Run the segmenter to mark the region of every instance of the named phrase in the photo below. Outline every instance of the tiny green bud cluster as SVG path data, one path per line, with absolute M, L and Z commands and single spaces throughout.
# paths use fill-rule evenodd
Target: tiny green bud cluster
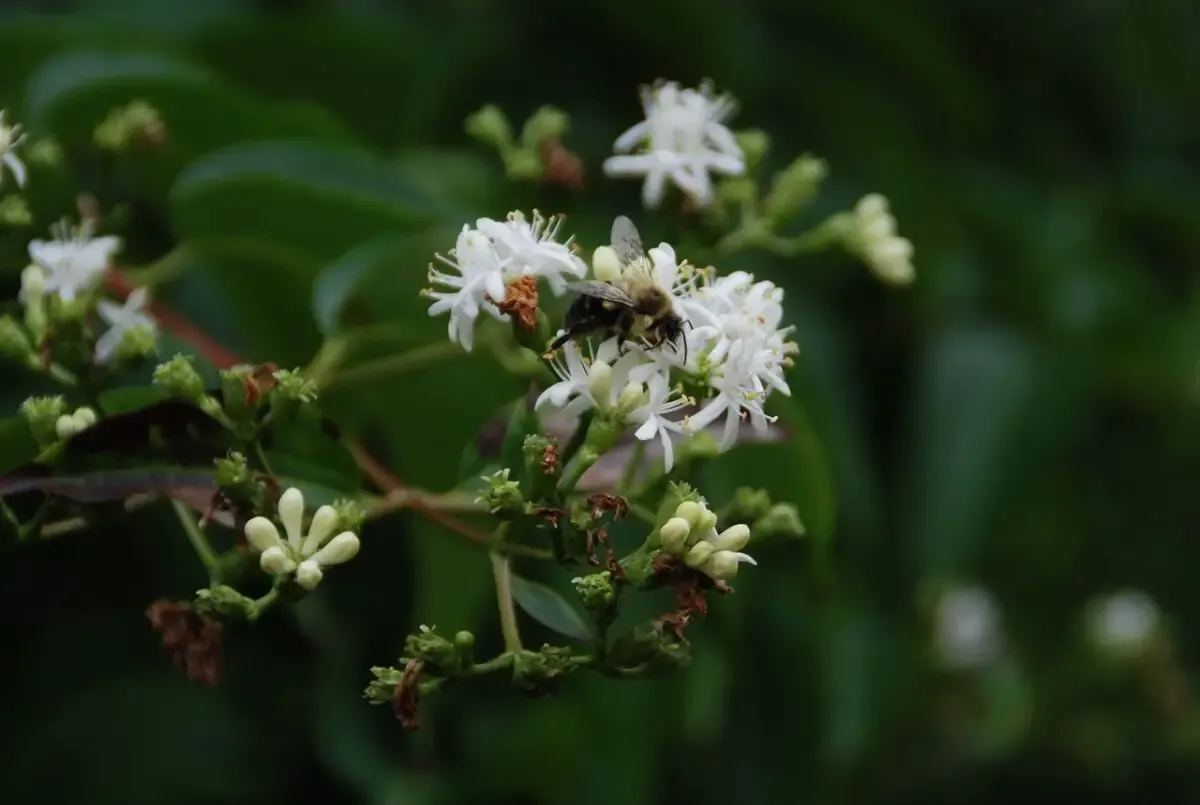
M 31 432 L 36 442 L 43 447 L 55 443 L 59 438 L 57 431 L 57 426 L 59 418 L 67 414 L 67 405 L 65 399 L 60 395 L 53 396 L 31 397 L 24 401 L 20 407 L 20 412 L 29 424 Z
M 612 573 L 606 570 L 600 572 L 572 579 L 572 583 L 584 607 L 589 610 L 596 611 L 602 611 L 608 608 L 616 598 L 616 589 L 612 581 Z
M 175 395 L 194 400 L 200 398 L 205 392 L 204 383 L 195 368 L 190 357 L 182 354 L 176 354 L 173 358 L 156 366 L 153 375 L 153 383 L 165 388 Z
M 510 471 L 507 467 L 488 476 L 482 476 L 482 480 L 487 484 L 486 488 L 476 500 L 485 504 L 490 512 L 497 515 L 514 515 L 524 511 L 525 501 L 518 482 L 510 479 Z

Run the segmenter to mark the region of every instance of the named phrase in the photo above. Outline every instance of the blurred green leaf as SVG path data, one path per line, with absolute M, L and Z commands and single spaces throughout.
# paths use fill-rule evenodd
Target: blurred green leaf
M 513 574 L 512 578 L 513 594 L 514 600 L 526 613 L 545 626 L 559 633 L 587 643 L 595 639 L 591 629 L 579 613 L 560 594 L 548 587 Z
M 38 450 L 27 421 L 21 415 L 0 419 L 0 475 L 30 462 L 36 457 Z
M 523 450 L 524 441 L 527 436 L 541 433 L 539 416 L 533 409 L 531 398 L 522 397 L 514 402 L 511 407 L 506 430 L 500 453 L 500 466 L 510 470 L 510 478 L 517 481 L 522 478 L 524 465 Z
M 260 142 L 226 148 L 191 165 L 181 174 L 171 192 L 172 209 L 184 236 L 203 248 L 274 255 L 277 259 L 312 270 L 332 261 L 360 243 L 384 232 L 413 232 L 429 227 L 434 221 L 428 200 L 367 152 L 354 149 L 336 149 L 292 142 Z
M 384 259 L 402 245 L 397 238 L 385 236 L 381 238 L 374 239 L 352 249 L 321 271 L 314 280 L 312 298 L 313 316 L 319 330 L 327 336 L 338 333 L 342 311 L 360 290 L 364 276 L 371 272 Z
M 173 395 L 165 388 L 160 386 L 128 386 L 106 390 L 98 395 L 97 401 L 102 412 L 106 415 L 117 415 L 139 410 L 164 400 Z

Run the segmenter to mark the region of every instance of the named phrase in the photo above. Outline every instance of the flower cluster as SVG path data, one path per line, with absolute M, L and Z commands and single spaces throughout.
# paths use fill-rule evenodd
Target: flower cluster
M 344 531 L 330 538 L 339 523 L 339 515 L 333 506 L 325 505 L 318 508 L 311 518 L 307 535 L 302 530 L 305 504 L 302 492 L 294 487 L 284 491 L 277 504 L 277 511 L 286 535 L 286 542 L 281 536 L 275 523 L 263 516 L 256 516 L 247 521 L 243 531 L 251 546 L 260 552 L 260 565 L 264 572 L 274 576 L 284 576 L 294 573 L 295 582 L 307 590 L 314 590 L 323 578 L 323 568 L 347 562 L 357 554 L 360 544 L 358 537 L 351 531 Z
M 744 524 L 735 524 L 718 533 L 716 529 L 717 515 L 710 510 L 704 501 L 684 500 L 677 508 L 674 514 L 660 527 L 659 536 L 663 550 L 668 554 L 682 558 L 685 564 L 708 575 L 715 580 L 722 581 L 734 577 L 741 563 L 758 564 L 753 558 L 740 551 L 749 543 L 751 528 Z
M 736 104 L 728 94 L 715 96 L 711 85 L 706 82 L 698 89 L 681 89 L 677 82 L 660 82 L 642 89 L 642 103 L 645 119 L 623 132 L 613 144 L 617 155 L 607 159 L 603 167 L 606 174 L 615 177 L 644 176 L 643 203 L 648 209 L 661 205 L 668 178 L 697 206 L 705 207 L 713 200 L 714 192 L 709 172 L 733 176 L 742 175 L 746 168 L 744 155 L 732 132 L 724 123 L 736 110 Z
M 522 277 L 544 278 L 556 296 L 565 292 L 569 278 L 579 279 L 587 273 L 586 264 L 572 251 L 570 239 L 558 243 L 557 238 L 562 219 L 559 215 L 545 218 L 535 209 L 531 222 L 520 212 L 510 213 L 504 222 L 481 217 L 474 227 L 464 225 L 455 246 L 446 256 L 437 255 L 435 259 L 450 271 L 430 265 L 428 276 L 430 287 L 423 293 L 434 300 L 428 312 L 431 316 L 449 312 L 449 337 L 470 352 L 474 342 L 474 321 L 482 310 L 500 321 L 509 318 L 501 309 L 509 284 Z
M 886 282 L 898 285 L 909 284 L 916 274 L 912 264 L 913 247 L 911 241 L 896 234 L 896 221 L 890 210 L 887 200 L 880 194 L 870 194 L 860 199 L 853 210 L 854 234 L 850 247 L 878 277 Z

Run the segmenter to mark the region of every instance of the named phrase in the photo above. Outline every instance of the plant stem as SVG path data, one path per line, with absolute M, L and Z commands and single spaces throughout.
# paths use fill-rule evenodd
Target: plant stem
M 408 351 L 365 362 L 342 372 L 334 374 L 323 383 L 326 390 L 397 376 L 418 369 L 446 358 L 463 354 L 462 349 L 453 341 L 440 341 L 434 343 L 423 345 Z
M 247 620 L 251 623 L 255 622 L 269 609 L 279 600 L 279 585 L 276 585 L 264 595 L 254 601 L 251 609 L 247 614 Z
M 208 573 L 211 582 L 215 583 L 217 579 L 218 562 L 217 557 L 206 536 L 193 518 L 193 514 L 184 504 L 177 501 L 172 501 L 172 505 L 194 551 Z
M 564 495 L 571 493 L 586 471 L 593 466 L 600 457 L 599 453 L 589 448 L 586 448 L 580 451 L 570 466 L 563 474 L 559 487 L 560 492 Z
M 583 413 L 580 417 L 575 430 L 559 456 L 560 464 L 565 467 L 578 451 L 584 443 L 593 418 L 594 413 L 590 410 Z
M 515 604 L 513 598 L 510 559 L 505 555 L 492 550 L 490 555 L 504 645 L 507 652 L 522 651 L 522 645 L 516 618 Z

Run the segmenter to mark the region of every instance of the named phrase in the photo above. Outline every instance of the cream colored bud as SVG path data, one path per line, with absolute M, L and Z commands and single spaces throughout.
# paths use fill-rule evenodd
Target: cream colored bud
M 748 544 L 751 534 L 749 526 L 742 524 L 735 524 L 709 540 L 719 551 L 739 551 Z
M 701 517 L 707 509 L 702 503 L 695 501 L 688 500 L 680 503 L 675 512 L 676 517 L 684 519 L 687 523 L 690 529 L 694 529 L 698 528 Z
M 715 580 L 726 580 L 735 577 L 740 563 L 736 554 L 730 551 L 721 550 L 713 554 L 705 568 L 705 573 Z
M 590 367 L 588 373 L 588 387 L 593 399 L 597 401 L 602 405 L 607 405 L 610 397 L 612 385 L 612 369 L 608 362 L 597 360 Z
M 298 553 L 301 549 L 301 536 L 302 520 L 304 512 L 304 500 L 302 492 L 294 487 L 289 487 L 281 496 L 277 504 L 278 514 L 284 526 L 291 549 Z
M 716 514 L 709 509 L 705 508 L 698 518 L 696 530 L 705 535 L 715 529 L 718 519 Z
M 21 288 L 26 298 L 27 303 L 35 302 L 43 296 L 46 282 L 45 273 L 38 265 L 29 265 L 21 272 Z
M 663 550 L 672 555 L 681 555 L 685 552 L 687 540 L 690 532 L 690 526 L 687 520 L 678 516 L 669 519 L 661 526 L 659 534 Z
M 76 423 L 72 415 L 64 414 L 57 418 L 55 426 L 55 431 L 59 439 L 68 439 L 75 435 L 78 431 Z
M 285 574 L 295 569 L 297 565 L 286 553 L 282 546 L 277 545 L 268 548 L 261 553 L 260 560 L 260 566 L 263 571 L 274 576 Z
M 339 534 L 320 550 L 311 557 L 309 561 L 315 562 L 322 566 L 328 566 L 340 564 L 348 561 L 358 554 L 360 546 L 360 541 L 356 535 L 347 531 Z
M 75 411 L 72 417 L 76 425 L 77 431 L 81 431 L 95 424 L 97 420 L 97 416 L 93 409 L 86 407 L 81 407 Z
M 262 516 L 256 516 L 247 521 L 244 527 L 244 533 L 251 546 L 260 551 L 264 552 L 272 548 L 282 548 L 282 544 L 278 530 L 274 523 Z
M 310 591 L 316 588 L 323 578 L 323 573 L 319 564 L 311 559 L 301 562 L 296 571 L 296 582 L 305 589 Z
M 309 526 L 308 534 L 304 541 L 301 552 L 303 556 L 310 556 L 325 543 L 336 526 L 338 521 L 338 515 L 334 508 L 328 505 L 323 505 L 315 512 Z
M 699 568 L 705 565 L 716 552 L 716 548 L 710 543 L 706 541 L 702 541 L 695 544 L 687 553 L 684 560 L 689 567 L 695 568 Z
M 642 405 L 645 398 L 645 389 L 642 384 L 630 381 L 622 390 L 618 399 L 618 408 L 623 411 L 631 411 Z
M 597 280 L 610 282 L 620 278 L 622 271 L 621 262 L 615 250 L 611 246 L 603 245 L 596 248 L 593 253 L 592 262 L 593 275 Z

